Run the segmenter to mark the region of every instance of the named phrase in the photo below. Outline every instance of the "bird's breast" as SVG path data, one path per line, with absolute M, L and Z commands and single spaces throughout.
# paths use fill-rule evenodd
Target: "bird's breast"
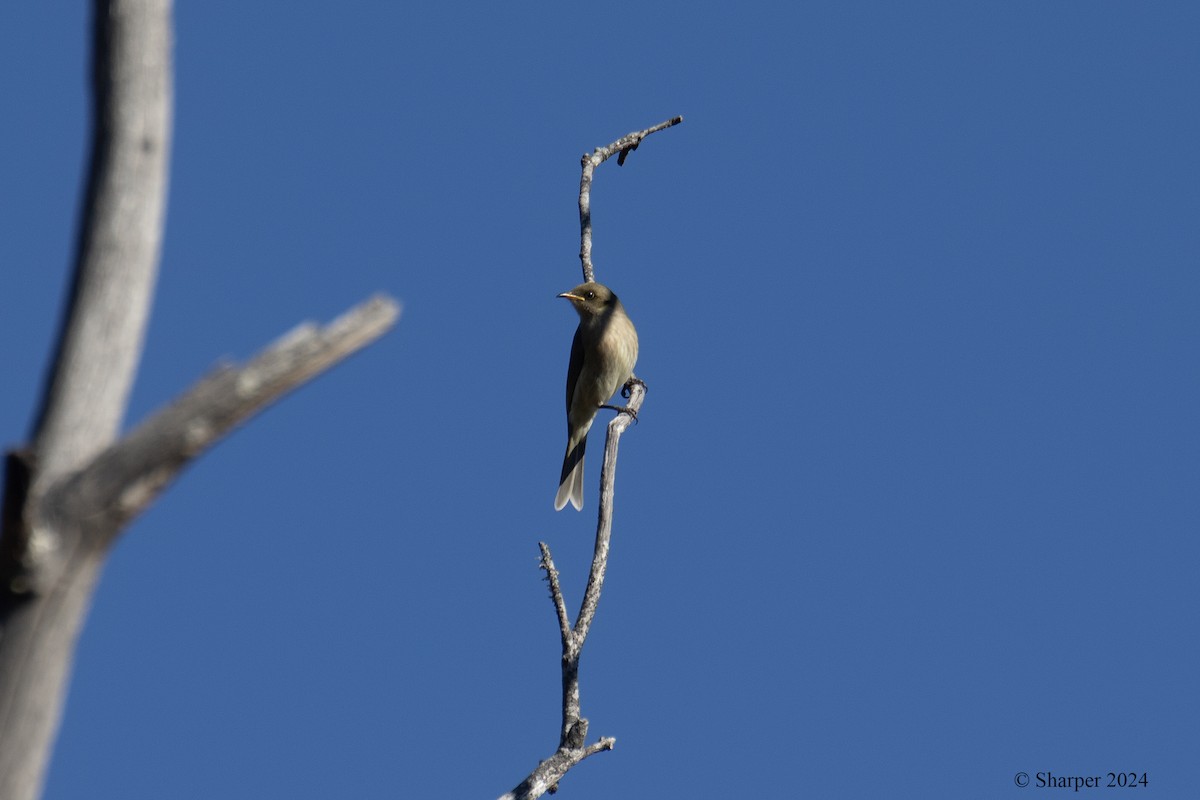
M 615 385 L 612 393 L 626 382 L 632 373 L 638 354 L 638 340 L 636 330 L 627 316 L 621 314 L 612 318 L 605 333 L 601 336 L 598 348 L 601 352 L 601 360 L 611 366 L 611 374 L 608 376 Z
M 602 330 L 596 331 L 585 345 L 584 363 L 576 386 L 575 399 L 583 407 L 594 408 L 610 399 L 631 376 L 638 353 L 638 343 L 636 331 L 626 315 L 619 315 L 608 319 Z

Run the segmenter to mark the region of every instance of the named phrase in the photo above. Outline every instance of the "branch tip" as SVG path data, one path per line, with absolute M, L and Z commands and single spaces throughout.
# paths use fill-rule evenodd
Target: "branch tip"
M 683 122 L 683 115 L 678 115 L 641 131 L 632 132 L 605 146 L 595 148 L 591 154 L 585 153 L 581 158 L 582 174 L 580 182 L 579 207 L 581 230 L 581 239 L 580 258 L 584 282 L 594 281 L 594 267 L 591 256 L 592 246 L 592 229 L 590 209 L 590 191 L 594 169 L 606 160 L 614 155 L 618 154 L 618 166 L 622 166 L 631 152 L 637 149 L 642 140 L 652 134 Z

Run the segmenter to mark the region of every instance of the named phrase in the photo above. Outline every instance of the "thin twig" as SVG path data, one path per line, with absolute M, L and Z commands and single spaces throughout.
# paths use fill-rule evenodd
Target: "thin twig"
M 594 281 L 594 268 L 591 257 L 592 249 L 592 228 L 590 208 L 590 191 L 595 168 L 614 155 L 620 153 L 619 164 L 623 164 L 627 155 L 638 147 L 641 141 L 649 135 L 683 122 L 683 116 L 676 116 L 649 128 L 630 133 L 605 146 L 596 148 L 591 154 L 584 154 L 581 159 L 582 171 L 579 195 L 579 209 L 581 228 L 581 243 L 580 256 L 584 282 Z
M 630 382 L 630 396 L 626 411 L 618 414 L 609 422 L 601 475 L 601 488 L 595 549 L 589 579 L 574 630 L 578 641 L 577 647 L 581 650 L 595 615 L 599 601 L 606 570 L 611 536 L 613 508 L 615 497 L 615 474 L 619 439 L 640 410 L 645 398 L 646 384 L 636 379 Z
M 539 546 L 542 556 L 540 566 L 546 571 L 553 601 L 555 605 L 565 653 L 572 635 L 570 622 L 558 578 L 558 572 L 553 562 L 549 547 L 543 542 L 539 542 Z

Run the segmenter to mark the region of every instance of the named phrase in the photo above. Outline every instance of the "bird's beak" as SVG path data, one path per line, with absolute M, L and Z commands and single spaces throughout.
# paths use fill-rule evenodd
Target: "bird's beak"
M 573 294 L 569 292 L 565 292 L 556 296 L 559 298 L 564 298 L 575 301 L 582 301 L 585 299 L 578 295 Z

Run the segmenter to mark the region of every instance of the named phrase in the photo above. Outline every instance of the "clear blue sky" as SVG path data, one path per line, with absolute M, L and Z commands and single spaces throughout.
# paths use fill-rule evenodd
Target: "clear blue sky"
M 113 553 L 83 637 L 47 797 L 119 799 L 493 797 L 510 788 L 557 744 L 559 644 L 535 543 L 551 543 L 573 608 L 578 604 L 595 524 L 597 461 L 589 460 L 585 513 L 551 510 L 565 438 L 562 388 L 575 315 L 555 294 L 579 282 L 577 199 L 580 153 L 678 113 L 686 123 L 649 139 L 624 167 L 601 166 L 593 195 L 597 276 L 619 292 L 642 335 L 638 372 L 650 385 L 640 424 L 623 439 L 610 576 L 583 662 L 583 704 L 594 736 L 616 736 L 618 749 L 587 761 L 564 780 L 562 797 L 1025 797 L 1013 774 L 1148 772 L 1147 797 L 1195 797 L 1200 733 L 1197 632 L 1200 513 L 1200 47 L 1200 6 L 1188 3 L 399 3 L 231 2 L 180 2 L 177 15 L 177 113 L 168 221 L 159 289 L 129 422 L 144 418 L 225 356 L 243 359 L 303 319 L 327 320 L 379 289 L 404 301 L 403 320 L 384 340 L 273 408 L 206 455 L 129 532 Z M 0 11 L 0 371 L 0 427 L 9 444 L 26 436 L 64 293 L 85 161 L 87 12 L 81 3 L 7 4 Z

